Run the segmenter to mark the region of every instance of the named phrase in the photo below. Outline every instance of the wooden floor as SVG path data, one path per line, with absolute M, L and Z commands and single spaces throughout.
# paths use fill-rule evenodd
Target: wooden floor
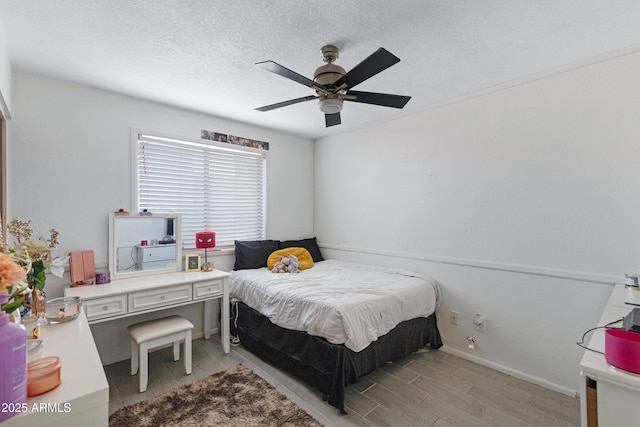
M 418 427 L 483 426 L 501 426 L 512 427 L 525 426 L 548 427 L 580 425 L 579 400 L 512 377 L 441 351 L 421 351 L 395 363 L 387 364 L 347 388 L 346 397 L 347 415 L 340 415 L 338 411 L 321 400 L 320 394 L 310 387 L 287 374 L 261 361 L 240 346 L 234 347 L 229 355 L 223 355 L 219 339 L 193 341 L 193 374 L 186 377 L 182 361 L 174 362 L 171 348 L 164 348 L 149 355 L 149 389 L 143 393 L 138 393 L 137 376 L 130 376 L 129 360 L 105 366 L 110 388 L 110 413 L 120 408 L 158 395 L 184 384 L 190 383 L 240 363 L 250 368 L 326 426 L 414 426 Z

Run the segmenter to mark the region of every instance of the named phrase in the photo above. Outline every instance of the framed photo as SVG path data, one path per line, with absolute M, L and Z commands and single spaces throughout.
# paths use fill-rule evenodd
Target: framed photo
M 201 256 L 198 254 L 185 254 L 184 265 L 185 272 L 191 272 L 200 271 L 201 267 Z

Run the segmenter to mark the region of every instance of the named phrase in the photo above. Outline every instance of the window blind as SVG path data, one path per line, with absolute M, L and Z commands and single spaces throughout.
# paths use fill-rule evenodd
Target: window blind
M 216 246 L 233 245 L 234 240 L 260 240 L 265 238 L 266 210 L 266 155 L 256 152 L 139 134 L 137 144 L 137 186 L 138 206 L 140 210 L 146 209 L 151 212 L 174 212 L 182 214 L 182 240 L 184 248 L 195 248 L 195 233 L 199 231 L 214 231 L 216 235 Z

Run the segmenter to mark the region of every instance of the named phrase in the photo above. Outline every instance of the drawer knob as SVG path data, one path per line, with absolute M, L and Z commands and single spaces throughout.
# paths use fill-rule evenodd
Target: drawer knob
M 104 306 L 102 307 L 103 311 L 104 311 L 108 310 L 108 306 Z
M 161 298 L 161 300 L 165 300 L 165 296 L 163 296 L 165 295 L 161 296 L 160 300 Z
M 211 288 L 207 288 L 207 291 L 210 292 L 211 292 Z

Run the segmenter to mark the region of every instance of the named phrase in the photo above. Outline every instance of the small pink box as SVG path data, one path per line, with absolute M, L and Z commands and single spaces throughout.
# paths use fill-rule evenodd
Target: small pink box
M 634 373 L 640 373 L 640 333 L 633 332 L 625 330 L 608 329 L 605 333 L 605 360 L 610 364 L 620 369 Z

